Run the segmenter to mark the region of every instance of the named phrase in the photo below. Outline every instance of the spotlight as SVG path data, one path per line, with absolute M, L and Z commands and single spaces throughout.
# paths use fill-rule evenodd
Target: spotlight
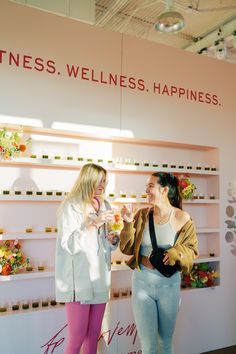
M 227 54 L 227 49 L 224 43 L 225 42 L 221 40 L 215 47 L 215 52 L 216 58 L 220 60 L 225 59 L 225 58 Z

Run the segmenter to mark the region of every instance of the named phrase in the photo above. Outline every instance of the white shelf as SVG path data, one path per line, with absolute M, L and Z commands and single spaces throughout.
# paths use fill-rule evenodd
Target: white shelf
M 147 199 L 148 198 L 139 198 L 123 197 L 119 197 L 109 198 L 108 196 L 107 200 L 111 203 L 124 204 L 122 203 L 137 204 L 148 204 Z
M 50 239 L 56 239 L 57 235 L 57 233 L 55 232 L 34 232 L 30 233 L 22 232 L 16 232 L 12 233 L 8 233 L 0 234 L 0 240 L 11 240 L 15 239 L 20 240 L 18 239 L 27 240 L 31 240 Z
M 11 281 L 23 280 L 30 279 L 44 278 L 53 277 L 55 276 L 54 268 L 50 268 L 43 271 L 29 271 L 31 272 L 24 271 L 20 272 L 17 274 L 15 274 L 7 276 L 0 276 L 0 282 Z M 219 257 L 200 256 L 200 257 L 194 260 L 194 263 L 215 262 L 216 262 L 220 261 L 220 257 Z M 112 272 L 121 271 L 131 271 L 131 270 L 125 263 L 118 265 L 111 264 L 111 270 Z
M 77 132 L 69 130 L 61 130 L 57 129 L 36 127 L 26 126 L 22 126 L 24 133 L 30 134 L 34 134 L 52 137 L 56 137 L 83 140 L 102 141 L 111 142 L 115 143 L 116 142 L 123 144 L 142 145 L 161 147 L 175 148 L 187 150 L 208 151 L 212 151 L 212 149 L 217 149 L 217 146 L 213 146 L 190 144 L 182 143 L 170 141 L 164 141 L 145 139 L 142 138 L 126 137 L 121 134 L 116 135 L 112 136 L 105 134 L 94 134 L 82 132 Z M 10 124 L 8 125 L 4 124 L 0 124 L 0 128 L 6 127 L 10 131 L 17 131 L 19 128 L 19 126 Z
M 189 200 L 183 200 L 183 204 L 219 204 L 219 200 L 217 199 L 193 199 Z
M 4 201 L 15 202 L 46 202 L 44 203 L 51 202 L 61 202 L 64 198 L 65 197 L 59 196 L 49 196 L 41 195 L 43 196 L 29 195 L 20 195 L 16 196 L 16 195 L 11 194 L 9 195 L 0 195 L 0 202 L 6 202 Z M 107 197 L 107 199 L 110 203 L 119 204 L 125 203 L 134 204 L 148 204 L 147 199 L 148 198 L 133 198 L 127 197 L 123 198 L 121 197 L 117 197 L 111 198 Z M 189 200 L 183 200 L 183 204 L 219 204 L 219 200 L 217 199 L 193 199 Z
M 34 232 L 30 233 L 22 232 L 15 232 L 13 233 L 6 233 L 0 234 L 0 240 L 11 240 L 15 239 L 30 240 L 51 239 L 56 239 L 58 233 L 54 232 Z M 197 228 L 197 234 L 208 234 L 219 233 L 221 229 L 217 228 Z M 124 265 L 111 265 L 115 268 L 117 267 L 120 268 Z
M 63 159 L 59 160 L 48 158 L 50 159 L 37 158 L 21 157 L 16 159 L 4 161 L 0 161 L 0 166 L 7 167 L 17 167 L 55 169 L 61 169 L 80 170 L 84 163 L 88 163 L 88 161 L 69 160 Z M 162 171 L 176 173 L 180 174 L 184 174 L 204 176 L 219 176 L 219 171 L 198 170 L 194 168 L 190 170 L 186 168 L 183 169 L 166 167 L 140 166 L 131 165 L 127 164 L 111 163 L 98 163 L 105 168 L 110 172 L 123 173 L 134 173 L 147 174 L 155 172 L 160 172 Z M 97 164 L 97 159 L 93 161 Z
M 34 195 L 16 195 L 12 194 L 6 195 L 1 194 L 0 197 L 0 201 L 22 202 L 60 202 L 65 198 L 62 196 L 48 196 L 44 195 L 40 196 Z
M 218 262 L 220 261 L 220 257 L 216 256 L 212 257 L 205 255 L 207 256 L 201 255 L 200 256 L 200 257 L 194 260 L 193 263 L 198 263 L 213 262 Z
M 55 273 L 54 269 L 52 266 L 51 268 L 47 268 L 43 271 L 22 271 L 16 274 L 12 274 L 7 276 L 0 276 L 0 282 L 11 281 L 23 280 L 27 279 L 46 278 L 50 277 L 54 277 Z M 113 265 L 112 263 L 111 267 L 111 271 L 119 271 L 130 270 L 130 268 L 125 264 L 117 265 Z
M 30 306 L 29 309 L 24 309 L 26 310 L 21 309 L 14 311 L 8 308 L 6 312 L 0 312 L 0 317 L 2 317 L 14 315 L 25 315 L 35 313 L 35 312 L 48 311 L 60 310 L 60 309 L 64 311 L 64 305 L 57 303 L 57 305 L 51 306 L 53 305 L 46 306 L 44 307 L 40 304 L 38 308 L 32 308 L 30 304 Z
M 220 228 L 197 228 L 197 234 L 202 234 L 211 233 L 209 234 L 214 233 L 218 233 L 220 232 Z
M 0 282 L 14 281 L 30 279 L 43 278 L 54 277 L 54 268 L 48 268 L 43 271 L 29 271 L 31 272 L 26 271 L 22 271 L 17 274 L 13 274 L 6 276 L 0 276 Z

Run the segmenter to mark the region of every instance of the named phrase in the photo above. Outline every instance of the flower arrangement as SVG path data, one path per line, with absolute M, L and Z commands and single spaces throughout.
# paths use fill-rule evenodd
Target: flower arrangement
M 16 130 L 18 131 L 10 132 L 5 127 L 1 129 L 0 130 L 0 159 L 7 160 L 11 159 L 9 158 L 19 157 L 22 153 L 26 151 L 28 143 L 29 144 L 31 140 L 32 139 L 23 139 L 22 134 L 23 136 L 23 130 L 21 129 Z
M 14 274 L 15 273 L 19 270 L 23 268 L 29 263 L 29 259 L 24 257 L 21 250 L 21 246 L 18 241 L 19 240 L 8 240 L 1 243 L 0 244 L 0 275 L 8 275 L 12 273 Z
M 217 271 L 213 270 L 209 264 L 210 263 L 198 263 L 200 264 L 195 264 L 194 263 L 193 268 L 189 275 L 185 275 L 182 277 L 182 281 L 181 286 L 184 288 L 200 288 L 211 287 L 216 285 L 216 279 L 220 277 Z
M 196 186 L 192 183 L 187 175 L 183 175 L 179 177 L 179 180 L 180 192 L 183 199 L 192 199 L 193 197 L 194 190 L 196 189 Z

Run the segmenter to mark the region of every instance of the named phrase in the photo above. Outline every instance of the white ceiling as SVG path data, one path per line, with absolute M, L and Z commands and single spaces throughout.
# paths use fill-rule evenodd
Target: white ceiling
M 161 43 L 177 48 L 207 55 L 215 59 L 224 60 L 232 63 L 236 63 L 236 0 L 138 0 L 31 0 L 14 0 L 14 2 L 62 15 L 74 19 L 90 23 L 96 26 L 107 28 L 111 30 L 129 34 L 141 38 Z M 153 28 L 159 15 L 166 10 L 167 1 L 173 3 L 175 11 L 180 12 L 184 18 L 186 24 L 184 29 L 180 32 L 173 34 L 167 34 L 159 33 Z

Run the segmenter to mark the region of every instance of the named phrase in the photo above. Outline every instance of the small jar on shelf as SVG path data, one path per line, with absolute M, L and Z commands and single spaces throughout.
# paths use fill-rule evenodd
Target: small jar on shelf
M 28 310 L 30 307 L 30 301 L 27 299 L 25 299 L 21 301 L 21 306 L 23 310 Z
M 31 153 L 29 157 L 32 159 L 36 159 L 37 158 L 37 154 L 33 153 L 32 154 Z
M 43 298 L 41 304 L 42 302 L 42 307 L 48 307 L 49 305 L 49 299 L 46 297 L 47 298 Z
M 196 167 L 196 170 L 202 170 L 202 167 L 200 163 L 198 163 Z
M 50 305 L 52 306 L 56 306 L 57 304 L 55 297 L 56 296 L 54 296 L 50 298 Z
M 184 169 L 184 164 L 181 162 L 178 163 L 178 168 L 180 169 Z
M 211 193 L 209 197 L 209 199 L 213 200 L 216 199 L 215 194 Z
M 209 257 L 215 257 L 215 252 L 211 251 L 209 253 Z
M 2 194 L 5 195 L 10 195 L 11 193 L 10 194 L 10 189 L 4 189 L 3 191 L 2 189 Z
M 2 313 L 6 312 L 8 307 L 6 302 L 5 301 L 1 301 L 3 302 L 0 302 L 0 313 Z
M 112 289 L 112 298 L 114 299 L 118 299 L 120 296 L 120 289 L 116 288 Z
M 163 162 L 162 165 L 163 168 L 168 168 L 168 163 L 167 162 Z
M 38 271 L 41 272 L 45 270 L 45 263 L 43 261 L 39 261 L 37 267 Z
M 189 163 L 187 165 L 187 170 L 192 170 L 192 165 L 193 164 Z
M 129 293 L 129 289 L 127 287 L 121 288 L 120 294 L 121 292 L 121 297 L 128 297 Z
M 33 232 L 33 228 L 31 225 L 29 228 L 28 226 L 25 230 L 26 233 L 32 233 Z
M 18 311 L 20 308 L 19 301 L 17 300 L 13 300 L 11 303 L 11 310 L 14 311 Z
M 26 266 L 26 268 L 25 268 L 27 272 L 29 272 L 33 271 L 33 265 L 30 261 Z
M 14 188 L 14 194 L 17 195 L 21 195 L 22 193 L 22 192 L 19 188 L 15 187 Z
M 34 298 L 33 300 L 32 298 L 32 308 L 34 308 L 34 309 L 39 307 L 39 304 L 40 302 L 38 298 Z
M 136 193 L 132 191 L 130 194 L 130 198 L 137 198 L 137 194 Z
M 150 166 L 150 162 L 148 160 L 144 160 L 143 163 L 144 168 L 145 167 L 149 167 Z
M 49 155 L 45 153 L 42 154 L 42 159 L 49 159 Z
M 33 193 L 33 188 L 26 190 L 25 193 L 27 196 L 31 195 L 32 197 Z
M 175 163 L 171 163 L 170 166 L 170 168 L 175 169 L 176 168 L 176 164 Z
M 122 198 L 126 198 L 127 196 L 127 195 L 126 191 L 120 191 L 120 197 Z

